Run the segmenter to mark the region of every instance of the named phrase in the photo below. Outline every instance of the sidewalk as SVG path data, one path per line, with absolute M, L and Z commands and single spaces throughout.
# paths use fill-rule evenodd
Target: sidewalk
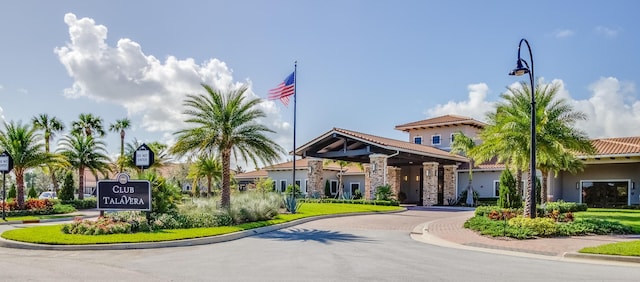
M 555 257 L 587 258 L 592 259 L 604 259 L 618 261 L 623 261 L 640 263 L 640 257 L 627 257 L 583 254 L 577 252 L 584 247 L 592 247 L 612 243 L 626 241 L 640 240 L 640 235 L 607 235 L 577 236 L 550 238 L 543 238 L 523 240 L 519 240 L 511 238 L 495 238 L 483 236 L 469 229 L 463 227 L 464 222 L 469 218 L 473 216 L 473 210 L 458 216 L 441 219 L 426 223 L 420 226 L 423 230 L 414 230 L 414 234 L 421 233 L 424 241 L 450 247 L 458 247 L 467 248 L 504 251 Z

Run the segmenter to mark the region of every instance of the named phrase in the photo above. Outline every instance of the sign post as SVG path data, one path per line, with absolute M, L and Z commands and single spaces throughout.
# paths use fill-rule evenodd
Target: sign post
M 13 168 L 13 160 L 9 153 L 5 150 L 0 156 L 0 173 L 1 171 L 3 176 L 2 199 L 2 217 L 3 221 L 6 221 L 6 213 L 5 209 L 6 197 L 6 173 L 9 173 Z

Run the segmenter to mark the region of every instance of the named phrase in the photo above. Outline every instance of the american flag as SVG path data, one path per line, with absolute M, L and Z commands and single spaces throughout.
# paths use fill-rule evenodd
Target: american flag
M 285 106 L 288 106 L 289 101 L 289 96 L 293 95 L 295 91 L 295 72 L 293 72 L 282 82 L 275 88 L 269 90 L 269 94 L 268 99 L 272 100 L 276 99 L 280 99 Z

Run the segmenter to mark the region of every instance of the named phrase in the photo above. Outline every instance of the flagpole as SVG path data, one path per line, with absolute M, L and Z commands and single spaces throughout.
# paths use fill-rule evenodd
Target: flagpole
M 294 90 L 293 97 L 294 107 L 293 128 L 293 181 L 292 198 L 295 197 L 296 193 L 295 188 L 296 190 L 296 134 L 296 100 L 297 102 L 296 95 L 296 90 L 297 86 L 296 82 L 297 78 L 297 61 L 294 61 Z

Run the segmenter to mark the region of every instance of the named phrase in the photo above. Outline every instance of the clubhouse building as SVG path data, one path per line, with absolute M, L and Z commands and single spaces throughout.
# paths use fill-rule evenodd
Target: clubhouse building
M 344 190 L 348 196 L 359 193 L 366 199 L 374 198 L 376 186 L 390 185 L 395 196 L 402 202 L 428 206 L 453 204 L 461 192 L 466 189 L 469 177 L 469 160 L 462 156 L 450 153 L 450 146 L 457 131 L 473 138 L 484 128 L 485 124 L 472 118 L 454 115 L 446 115 L 399 125 L 394 128 L 408 133 L 408 141 L 397 140 L 339 128 L 332 129 L 297 148 L 294 153 L 303 158 L 296 160 L 296 183 L 304 193 L 310 196 L 335 196 L 338 192 L 338 175 L 342 174 Z M 623 137 L 590 140 L 597 152 L 589 156 L 578 156 L 585 164 L 584 170 L 575 174 L 567 172 L 549 173 L 547 194 L 549 202 L 558 200 L 585 203 L 591 206 L 623 206 L 640 204 L 640 195 L 635 185 L 640 181 L 640 137 Z M 292 177 L 293 163 L 290 161 L 235 176 L 241 189 L 249 187 L 259 178 L 271 178 L 277 191 L 284 191 L 287 185 L 295 183 Z M 499 197 L 499 176 L 505 167 L 500 164 L 487 163 L 476 165 L 473 169 L 473 188 L 481 198 Z M 363 164 L 340 168 L 336 163 L 325 160 L 339 160 Z M 528 178 L 525 172 L 523 179 Z

